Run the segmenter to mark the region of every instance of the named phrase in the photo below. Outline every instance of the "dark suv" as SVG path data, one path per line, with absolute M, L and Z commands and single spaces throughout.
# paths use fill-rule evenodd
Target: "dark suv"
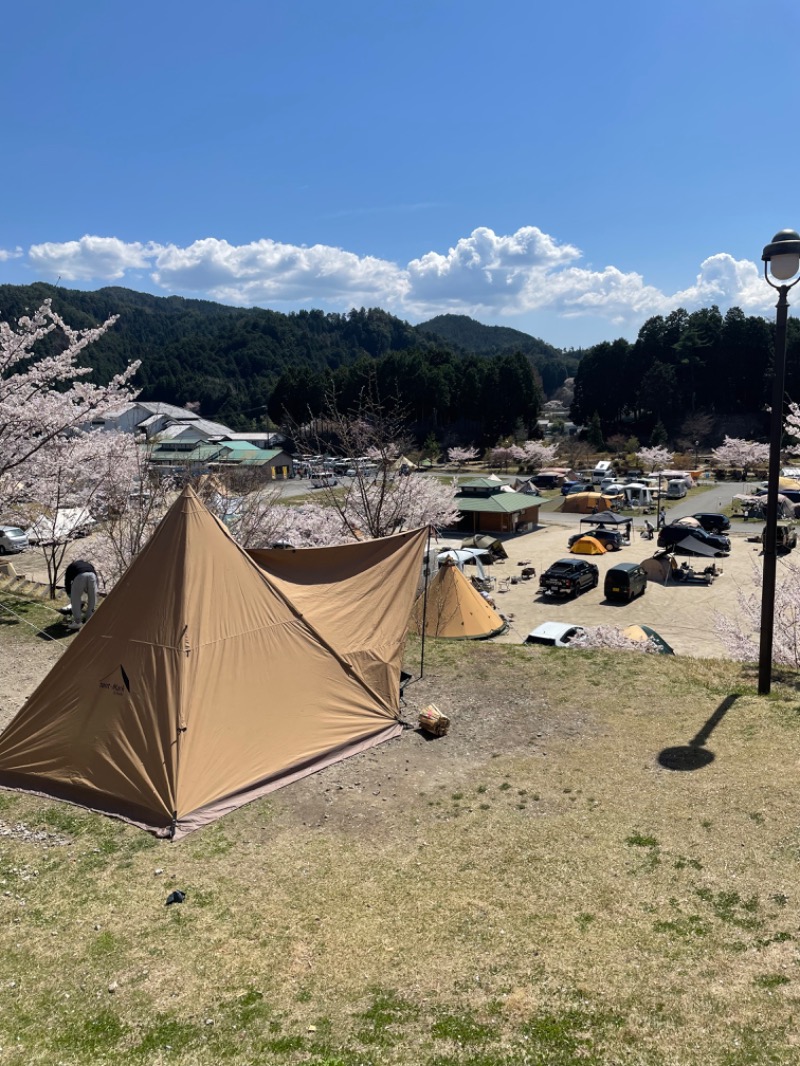
M 668 547 L 680 545 L 683 540 L 693 538 L 720 553 L 730 553 L 730 541 L 728 537 L 721 534 L 711 534 L 700 528 L 677 524 L 665 526 L 659 531 L 657 543 L 659 547 Z
M 571 536 L 568 541 L 568 548 L 571 550 L 575 542 L 583 537 L 588 536 L 593 538 L 599 541 L 607 551 L 613 551 L 620 550 L 623 545 L 623 539 L 621 531 L 597 528 L 578 533 Z
M 691 516 L 699 522 L 703 530 L 709 533 L 719 534 L 726 533 L 730 528 L 730 520 L 726 515 L 717 513 L 697 513 Z
M 597 587 L 599 580 L 599 571 L 596 565 L 583 560 L 567 558 L 559 560 L 550 566 L 540 577 L 539 582 L 540 588 L 543 593 L 564 596 L 577 596 L 580 592 Z

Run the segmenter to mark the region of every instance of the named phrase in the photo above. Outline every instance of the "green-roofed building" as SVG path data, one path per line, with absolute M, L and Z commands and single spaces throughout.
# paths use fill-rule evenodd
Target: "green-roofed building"
M 513 491 L 508 484 L 493 476 L 474 479 L 461 484 L 454 501 L 462 515 L 459 528 L 468 532 L 509 533 L 529 532 L 538 526 L 539 508 L 544 501 L 542 497 Z

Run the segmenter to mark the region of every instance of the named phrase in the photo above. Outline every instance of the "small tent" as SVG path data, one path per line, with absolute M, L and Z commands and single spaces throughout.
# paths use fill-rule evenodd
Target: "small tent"
M 161 836 L 176 838 L 272 790 L 398 734 L 399 686 L 385 664 L 385 645 L 401 646 L 415 591 L 427 531 L 405 535 L 382 548 L 395 556 L 396 566 L 386 566 L 372 588 L 352 589 L 338 599 L 343 616 L 355 612 L 344 601 L 356 597 L 375 637 L 347 625 L 341 637 L 329 620 L 338 612 L 334 593 L 320 592 L 294 604 L 285 585 L 269 579 L 187 487 L 131 566 L 0 737 L 0 786 L 38 793 L 122 818 Z
M 503 559 L 507 559 L 508 555 L 501 541 L 489 535 L 483 534 L 476 534 L 463 540 L 461 544 L 462 549 L 471 548 L 480 548 L 490 552 L 494 558 Z
M 450 639 L 483 639 L 495 636 L 506 630 L 506 623 L 500 616 L 454 565 L 442 565 L 428 587 L 427 600 L 424 595 L 419 596 L 411 613 L 410 630 L 415 633 L 422 635 L 424 615 L 424 631 L 426 636 Z
M 581 537 L 573 543 L 570 549 L 570 553 L 582 555 L 600 555 L 606 553 L 606 549 L 602 543 L 597 539 L 588 534 Z
M 632 624 L 622 629 L 622 634 L 632 641 L 645 643 L 649 640 L 654 644 L 659 653 L 674 655 L 674 651 L 670 645 L 661 637 L 659 633 L 647 625 L 641 624 Z
M 400 457 L 392 461 L 389 465 L 389 469 L 395 471 L 412 471 L 418 469 L 417 464 L 404 455 L 401 455 Z
M 674 579 L 673 574 L 678 569 L 678 565 L 671 551 L 659 550 L 651 557 L 644 559 L 641 564 L 646 573 L 649 582 L 667 585 Z

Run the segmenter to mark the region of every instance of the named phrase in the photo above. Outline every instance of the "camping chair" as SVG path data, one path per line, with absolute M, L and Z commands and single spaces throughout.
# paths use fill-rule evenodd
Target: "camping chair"
M 497 589 L 498 592 L 505 592 L 509 591 L 510 587 L 511 580 L 509 577 L 505 577 L 500 580 Z

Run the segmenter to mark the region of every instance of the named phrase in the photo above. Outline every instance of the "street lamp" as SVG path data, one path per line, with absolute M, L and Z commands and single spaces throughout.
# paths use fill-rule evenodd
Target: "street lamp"
M 699 468 L 698 467 L 699 459 L 699 449 L 700 441 L 695 439 L 694 443 L 695 459 L 695 469 Z
M 766 520 L 763 550 L 763 572 L 758 687 L 759 694 L 770 694 L 771 680 L 777 555 L 776 536 L 784 390 L 788 304 L 787 293 L 800 279 L 797 275 L 800 270 L 800 235 L 792 230 L 781 230 L 763 250 L 764 271 L 767 282 L 778 291 L 773 379 Z M 775 284 L 770 278 L 769 274 L 783 284 Z

